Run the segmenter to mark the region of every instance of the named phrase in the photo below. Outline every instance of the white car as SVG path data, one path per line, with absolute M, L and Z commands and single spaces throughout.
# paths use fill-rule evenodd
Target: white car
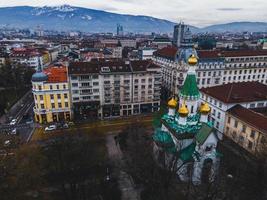
M 9 146 L 11 143 L 11 141 L 10 140 L 6 140 L 4 143 L 5 146 Z
M 14 125 L 18 122 L 17 121 L 16 119 L 12 119 L 12 122 L 11 120 L 10 125 Z
M 11 133 L 12 135 L 16 135 L 17 133 L 17 129 L 16 128 L 12 130 Z
M 47 127 L 46 126 L 45 131 L 51 131 L 56 130 L 56 125 L 51 125 Z

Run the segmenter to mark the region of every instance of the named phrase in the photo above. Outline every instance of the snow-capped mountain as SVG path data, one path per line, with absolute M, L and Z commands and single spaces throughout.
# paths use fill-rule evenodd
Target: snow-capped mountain
M 116 32 L 116 26 L 118 23 L 122 25 L 125 31 L 130 32 L 172 32 L 174 23 L 169 21 L 155 18 L 147 16 L 142 16 L 124 15 L 106 12 L 104 11 L 90 9 L 70 6 L 71 5 L 63 5 L 61 6 L 56 6 L 32 7 L 26 6 L 10 7 L 0 8 L 0 26 L 7 25 L 11 27 L 26 28 L 34 28 L 38 26 L 42 27 L 49 30 L 77 30 L 89 32 Z
M 8 25 L 10 27 L 25 28 L 29 28 L 33 29 L 40 26 L 48 30 L 80 31 L 91 32 L 116 32 L 116 27 L 118 23 L 121 24 L 126 32 L 141 33 L 147 32 L 168 33 L 173 32 L 174 23 L 169 21 L 152 17 L 146 16 L 122 15 L 103 11 L 71 6 L 69 5 L 63 5 L 59 6 L 32 7 L 27 6 L 7 7 L 0 8 L 0 27 Z M 202 28 L 190 27 L 192 32 L 223 32 L 227 31 L 234 32 L 238 32 L 249 31 L 254 32 L 267 31 L 267 23 L 263 22 L 235 22 L 231 23 L 214 25 Z

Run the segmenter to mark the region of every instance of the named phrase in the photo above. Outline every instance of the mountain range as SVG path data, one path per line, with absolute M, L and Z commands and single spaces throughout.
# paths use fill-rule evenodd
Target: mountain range
M 148 33 L 152 32 L 161 33 L 169 33 L 173 32 L 173 27 L 175 23 L 170 21 L 153 17 L 147 16 L 117 14 L 104 11 L 78 7 L 67 5 L 38 7 L 22 6 L 10 7 L 4 7 L 0 8 L 0 27 L 9 26 L 7 27 L 24 28 L 35 28 L 38 26 L 48 30 L 70 31 L 99 32 L 116 32 L 116 28 L 117 24 L 121 24 L 126 32 L 141 33 Z M 228 31 L 232 32 L 255 31 L 253 32 L 267 31 L 267 23 L 261 22 L 235 22 L 231 23 L 214 25 L 202 28 L 198 28 L 190 25 L 192 32 L 223 32 Z

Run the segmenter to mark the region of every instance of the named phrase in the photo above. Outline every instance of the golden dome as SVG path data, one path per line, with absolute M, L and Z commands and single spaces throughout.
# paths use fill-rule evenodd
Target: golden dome
M 197 57 L 193 54 L 188 58 L 188 64 L 191 65 L 196 65 L 198 61 Z
M 208 114 L 211 110 L 210 105 L 209 107 L 208 103 L 204 102 L 206 103 L 202 103 L 200 107 L 200 112 L 204 114 Z
M 168 107 L 172 108 L 176 108 L 177 106 L 177 102 L 173 96 L 168 102 Z
M 182 103 L 181 107 L 178 109 L 179 116 L 180 114 L 182 117 L 186 117 L 189 113 L 189 112 L 185 104 L 186 103 Z

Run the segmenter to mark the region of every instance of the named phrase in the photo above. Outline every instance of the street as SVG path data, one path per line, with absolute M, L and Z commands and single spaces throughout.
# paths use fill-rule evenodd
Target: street
M 20 99 L 17 104 L 14 105 L 6 115 L 4 121 L 2 117 L 2 123 L 0 126 L 0 133 L 11 133 L 12 130 L 16 129 L 16 131 L 20 138 L 23 143 L 27 142 L 27 140 L 29 140 L 30 135 L 32 132 L 34 128 L 33 113 L 33 108 L 34 104 L 33 100 L 32 95 L 29 91 L 25 96 Z M 11 125 L 9 124 L 12 119 L 16 119 L 17 121 L 15 125 Z

